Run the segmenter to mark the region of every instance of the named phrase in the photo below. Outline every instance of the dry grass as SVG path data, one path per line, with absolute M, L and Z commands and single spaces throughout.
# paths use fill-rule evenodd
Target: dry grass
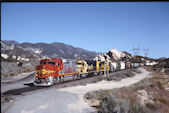
M 159 89 L 164 89 L 164 88 L 161 83 L 162 82 L 158 81 L 156 82 Z
M 146 104 L 146 108 L 147 107 L 152 110 L 156 108 L 155 104 L 150 102 L 147 102 Z
M 167 99 L 166 99 L 163 97 L 159 98 L 156 98 L 155 100 L 165 104 L 168 104 Z
M 165 88 L 169 87 L 169 79 L 166 79 L 169 75 L 159 72 L 154 72 L 153 77 L 148 79 L 145 79 L 131 86 L 117 89 L 103 91 L 103 90 L 92 92 L 86 94 L 85 97 L 90 100 L 95 99 L 100 101 L 100 107 L 96 108 L 101 112 L 117 112 L 122 113 L 125 111 L 125 113 L 153 113 L 157 112 L 162 113 L 169 113 L 169 91 L 165 90 Z M 139 90 L 143 90 L 148 93 L 146 94 L 148 95 L 147 99 L 143 105 L 140 104 L 140 100 L 138 97 L 138 91 L 141 91 Z M 125 104 L 121 104 L 122 100 L 126 103 Z M 150 68 L 146 68 L 150 71 L 152 69 Z M 128 107 L 128 109 L 126 109 L 127 105 Z M 124 109 L 123 109 L 123 107 L 126 108 Z
M 1 98 L 1 103 L 10 102 L 12 99 L 13 101 L 13 98 L 8 96 L 4 96 L 2 93 Z
M 100 76 L 99 76 L 91 82 L 95 83 L 98 82 L 102 80 L 112 81 L 112 80 L 116 81 L 120 81 L 121 79 L 134 76 L 135 74 L 139 74 L 142 72 L 138 69 L 134 68 L 126 70 L 118 71 L 111 73 L 107 74 L 107 76 L 106 77 Z

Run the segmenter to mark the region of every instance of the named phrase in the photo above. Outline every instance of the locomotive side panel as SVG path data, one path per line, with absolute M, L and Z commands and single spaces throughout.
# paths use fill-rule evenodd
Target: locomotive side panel
M 110 65 L 105 63 L 106 62 L 100 62 L 99 65 L 100 66 L 99 71 L 110 71 Z
M 88 64 L 87 71 L 88 73 L 92 71 L 97 71 L 97 65 L 96 67 L 97 63 L 96 62 L 98 61 L 86 60 L 87 64 Z
M 69 73 L 73 73 L 77 72 L 77 64 L 75 60 L 71 60 L 65 59 L 63 61 L 63 72 L 64 74 Z

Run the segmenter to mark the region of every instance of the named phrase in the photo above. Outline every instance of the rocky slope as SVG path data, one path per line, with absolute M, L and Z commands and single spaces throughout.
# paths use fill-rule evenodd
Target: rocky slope
M 97 60 L 109 62 L 121 61 L 132 62 L 136 63 L 134 62 L 143 63 L 150 62 L 154 61 L 155 63 L 155 59 L 145 57 L 141 56 L 134 56 L 129 53 L 123 51 L 119 51 L 116 49 L 111 49 L 106 53 L 101 53 L 97 55 L 94 59 L 94 60 L 99 61 Z

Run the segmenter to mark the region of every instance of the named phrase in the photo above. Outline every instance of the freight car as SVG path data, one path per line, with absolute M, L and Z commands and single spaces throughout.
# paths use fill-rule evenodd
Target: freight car
M 125 65 L 125 69 L 127 69 L 131 68 L 131 63 L 130 62 L 126 62 Z
M 122 61 L 120 63 L 120 70 L 126 69 L 125 68 L 125 63 L 126 62 Z

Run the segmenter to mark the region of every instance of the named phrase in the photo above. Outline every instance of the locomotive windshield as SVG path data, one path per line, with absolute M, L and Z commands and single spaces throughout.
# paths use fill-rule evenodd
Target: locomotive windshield
M 40 64 L 46 64 L 46 62 L 40 62 Z
M 55 62 L 48 62 L 48 64 L 56 65 L 55 64 Z

